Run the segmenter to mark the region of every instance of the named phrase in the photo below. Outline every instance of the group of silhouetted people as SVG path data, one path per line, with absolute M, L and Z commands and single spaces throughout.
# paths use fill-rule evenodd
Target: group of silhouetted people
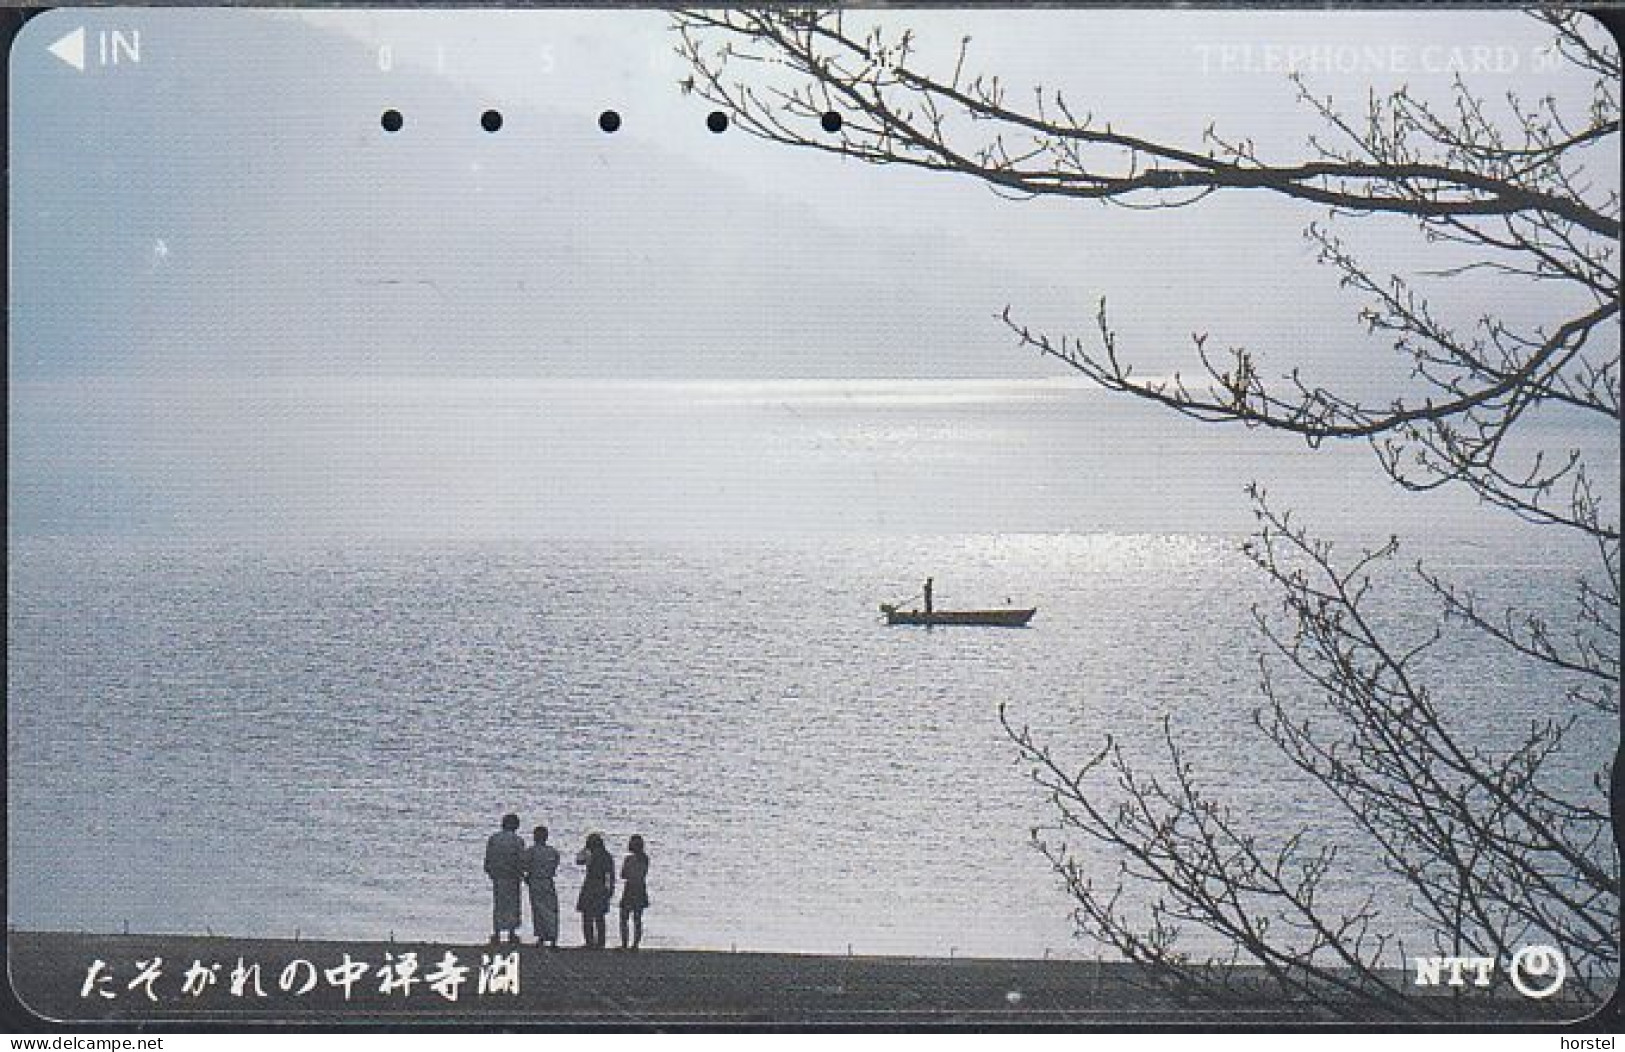
M 537 945 L 558 948 L 559 910 L 555 879 L 561 853 L 548 844 L 548 828 L 538 825 L 533 832 L 534 842 L 527 847 L 518 833 L 520 818 L 511 813 L 503 817 L 501 830 L 488 839 L 483 867 L 493 884 L 493 944 L 501 943 L 504 932 L 509 943 L 518 944 L 522 917 L 521 885 L 528 887 Z M 616 879 L 614 860 L 599 833 L 591 833 L 574 861 L 586 870 L 575 908 L 582 914 L 583 948 L 604 949 L 606 942 L 606 918 L 614 898 Z M 621 866 L 620 933 L 621 949 L 638 950 L 643 934 L 642 914 L 650 903 L 647 887 L 649 861 L 642 836 L 632 835 L 628 842 L 628 853 Z

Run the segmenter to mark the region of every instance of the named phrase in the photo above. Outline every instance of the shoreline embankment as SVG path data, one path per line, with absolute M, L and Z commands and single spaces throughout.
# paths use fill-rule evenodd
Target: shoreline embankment
M 1160 1023 L 1305 1024 L 1337 1017 L 1323 1005 L 1271 996 L 1243 979 L 1222 1006 L 1149 985 L 1145 971 L 1129 963 L 1077 960 L 875 957 L 694 950 L 544 950 L 536 946 L 274 939 L 184 935 L 115 935 L 12 931 L 7 933 L 7 964 L 12 992 L 26 1008 L 52 1022 L 344 1023 L 686 1025 L 782 1024 L 1117 1025 Z M 1485 995 L 1465 1019 L 1552 1021 L 1584 1013 Z

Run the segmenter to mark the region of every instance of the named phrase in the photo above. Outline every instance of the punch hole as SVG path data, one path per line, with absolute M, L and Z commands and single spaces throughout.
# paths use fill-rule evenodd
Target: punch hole
M 404 118 L 398 110 L 392 109 L 387 109 L 381 114 L 380 121 L 381 127 L 387 132 L 392 133 L 397 132 L 404 126 Z
M 494 133 L 502 127 L 503 123 L 503 118 L 501 113 L 495 109 L 485 110 L 481 117 L 481 126 L 488 132 Z
M 619 130 L 622 120 L 618 112 L 612 109 L 605 109 L 598 118 L 598 125 L 604 133 L 613 133 Z
M 707 126 L 711 132 L 720 134 L 727 129 L 729 122 L 727 115 L 721 111 L 712 111 L 707 118 Z
M 822 115 L 821 122 L 822 127 L 825 132 L 833 134 L 839 132 L 843 125 L 843 119 L 841 114 L 835 111 L 828 111 Z

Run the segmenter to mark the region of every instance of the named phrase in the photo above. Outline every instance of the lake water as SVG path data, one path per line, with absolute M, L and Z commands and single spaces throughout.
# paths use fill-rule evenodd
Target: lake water
M 428 536 L 319 526 L 167 536 L 136 530 L 11 536 L 9 583 L 9 923 L 28 928 L 478 939 L 490 918 L 482 845 L 505 810 L 548 824 L 567 859 L 560 878 L 567 943 L 575 939 L 573 852 L 588 831 L 602 830 L 619 856 L 630 833 L 644 834 L 653 860 L 648 942 L 655 946 L 1023 956 L 1094 951 L 1069 939 L 1069 903 L 1028 834 L 1053 816 L 998 722 L 999 705 L 1080 761 L 1109 733 L 1150 768 L 1163 762 L 1159 721 L 1167 715 L 1208 784 L 1266 832 L 1305 824 L 1335 838 L 1339 815 L 1285 771 L 1248 719 L 1259 698 L 1250 605 L 1271 595 L 1237 549 L 1247 521 L 1241 481 L 1278 476 L 1308 516 L 1353 542 L 1413 531 L 1436 566 L 1500 598 L 1560 611 L 1585 556 L 1454 504 L 1390 496 L 1360 450 L 1313 460 L 1220 436 L 1201 453 L 1146 425 L 1138 434 L 1166 454 L 1100 451 L 1118 418 L 1067 395 L 960 405 L 941 445 L 919 436 L 941 425 L 941 400 L 868 407 L 800 401 L 784 413 L 750 401 L 732 426 L 713 403 L 699 440 L 651 415 L 631 441 L 681 461 L 682 441 L 739 452 L 709 485 L 694 467 L 676 488 L 625 513 L 600 489 L 601 530 L 575 518 L 551 536 Z M 1561 686 L 1450 639 L 1433 667 L 1448 709 L 1490 746 L 1540 713 L 1564 712 Z M 934 575 L 939 605 L 1037 605 L 1028 630 L 921 630 L 883 626 L 875 604 L 911 596 Z M 1578 736 L 1558 777 L 1578 786 L 1617 745 L 1617 727 Z M 1352 851 L 1332 891 L 1351 894 L 1383 879 L 1378 861 Z M 1389 602 L 1397 624 L 1427 612 L 1413 585 Z M 293 506 L 294 496 L 244 490 L 237 507 Z M 1001 507 L 1008 529 L 941 530 L 955 514 L 980 526 Z M 723 529 L 743 509 L 765 507 L 762 529 Z M 41 472 L 13 459 L 14 483 L 26 497 Z M 1079 844 L 1103 881 L 1118 860 Z M 887 476 L 913 480 L 896 503 Z M 669 507 L 672 530 L 648 528 Z M 794 529 L 795 508 L 819 517 Z

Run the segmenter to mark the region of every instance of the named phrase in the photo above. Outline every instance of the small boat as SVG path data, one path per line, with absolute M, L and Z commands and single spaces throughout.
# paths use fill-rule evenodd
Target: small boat
M 1011 608 L 987 610 L 903 610 L 892 604 L 880 604 L 880 610 L 885 615 L 888 625 L 907 625 L 926 626 L 945 625 L 1025 628 L 1036 612 L 1036 608 Z

